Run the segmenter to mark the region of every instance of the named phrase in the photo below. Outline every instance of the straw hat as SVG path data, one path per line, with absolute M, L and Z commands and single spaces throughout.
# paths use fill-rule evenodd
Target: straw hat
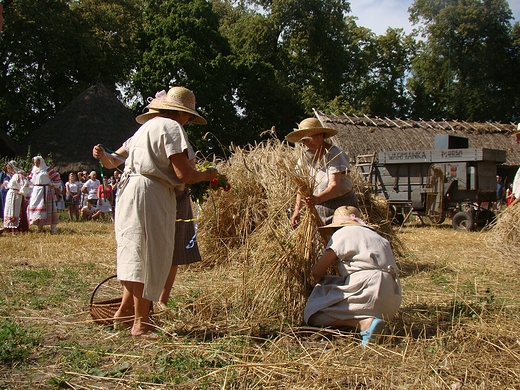
M 207 122 L 196 110 L 195 94 L 190 90 L 184 87 L 172 87 L 167 94 L 164 90 L 157 93 L 154 99 L 149 99 L 148 111 L 136 117 L 136 121 L 141 124 L 145 123 L 148 120 L 158 115 L 163 110 L 188 112 L 196 117 L 189 123 L 202 124 L 206 124 Z
M 295 129 L 284 138 L 288 141 L 294 143 L 301 141 L 302 138 L 311 136 L 317 134 L 324 134 L 324 138 L 329 138 L 337 134 L 339 132 L 335 129 L 323 127 L 320 121 L 316 118 L 306 118 L 298 125 L 298 129 Z
M 335 211 L 333 216 L 332 223 L 318 228 L 323 233 L 328 234 L 332 234 L 336 230 L 345 226 L 353 225 L 358 226 L 367 226 L 361 219 L 361 214 L 359 210 L 355 207 L 351 206 L 339 206 Z

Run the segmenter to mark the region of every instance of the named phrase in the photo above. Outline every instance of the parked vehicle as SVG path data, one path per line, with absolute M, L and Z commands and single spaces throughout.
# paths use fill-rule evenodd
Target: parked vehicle
M 397 222 L 404 223 L 412 213 L 421 219 L 425 216 L 435 224 L 441 224 L 447 217 L 451 217 L 453 228 L 460 230 L 471 230 L 478 226 L 482 226 L 490 222 L 495 216 L 491 208 L 492 203 L 496 201 L 496 184 L 497 164 L 506 162 L 506 151 L 482 148 L 467 148 L 467 138 L 442 135 L 438 140 L 436 136 L 436 150 L 402 151 L 388 151 L 380 152 L 377 160 L 367 164 L 362 155 L 356 165 L 359 173 L 363 175 L 369 183 L 374 194 L 384 197 L 388 202 Z M 463 147 L 449 148 L 450 144 Z M 449 147 L 437 149 L 437 145 Z M 457 138 L 456 142 L 449 138 Z

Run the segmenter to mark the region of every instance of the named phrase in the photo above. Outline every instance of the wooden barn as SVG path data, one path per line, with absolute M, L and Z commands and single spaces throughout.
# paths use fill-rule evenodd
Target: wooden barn
M 512 181 L 520 162 L 520 145 L 516 144 L 512 134 L 516 132 L 517 124 L 481 123 L 458 121 L 418 121 L 383 118 L 371 118 L 367 116 L 329 115 L 319 112 L 314 113 L 324 126 L 336 129 L 340 131 L 333 141 L 349 155 L 351 165 L 355 165 L 358 156 L 372 154 L 378 155 L 381 151 L 401 151 L 430 150 L 435 149 L 435 136 L 439 134 L 447 134 L 468 139 L 470 148 L 483 148 L 505 150 L 507 154 L 507 161 L 497 167 L 497 172 L 508 182 Z
M 88 171 L 95 170 L 99 172 L 100 168 L 98 161 L 92 157 L 92 147 L 98 143 L 104 145 L 111 150 L 115 150 L 136 131 L 139 126 L 132 112 L 125 107 L 103 84 L 99 83 L 87 89 L 70 103 L 52 119 L 25 139 L 22 145 L 24 156 L 30 146 L 31 155 L 41 154 L 45 158 L 49 153 L 52 157 L 52 166 L 66 179 L 69 172 L 76 172 L 83 169 Z

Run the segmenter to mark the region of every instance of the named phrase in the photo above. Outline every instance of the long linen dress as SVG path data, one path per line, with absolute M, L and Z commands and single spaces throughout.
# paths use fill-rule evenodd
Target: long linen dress
M 176 189 L 182 190 L 185 186 L 177 178 L 169 159 L 171 155 L 181 153 L 189 148 L 189 142 L 183 127 L 175 121 L 167 118 L 155 117 L 144 123 L 124 145 L 128 153 L 123 174 L 118 187 L 115 227 L 117 246 L 117 275 L 119 280 L 144 283 L 143 297 L 153 301 L 158 301 L 171 267 L 174 247 L 176 211 Z
M 8 191 L 6 196 L 6 200 L 4 212 L 4 228 L 14 231 L 24 232 L 28 230 L 28 224 L 25 210 L 26 208 L 26 202 L 23 193 L 28 188 L 29 183 L 25 175 L 16 172 L 11 178 L 8 185 Z
M 46 225 L 58 225 L 58 217 L 56 203 L 55 188 L 60 186 L 60 176 L 56 171 L 51 168 L 47 167 L 43 159 L 39 168 L 35 166 L 28 177 L 33 186 L 28 208 L 28 213 L 29 223 L 42 227 Z
M 402 299 L 400 283 L 397 274 L 398 269 L 389 242 L 374 231 L 367 227 L 361 226 L 345 226 L 335 232 L 332 236 L 327 246 L 335 252 L 338 258 L 338 266 L 339 276 L 331 275 L 325 275 L 314 288 L 308 300 L 304 313 L 304 319 L 309 325 L 318 326 L 326 326 L 335 320 L 360 319 L 370 317 L 376 317 L 388 319 L 392 317 L 397 313 Z

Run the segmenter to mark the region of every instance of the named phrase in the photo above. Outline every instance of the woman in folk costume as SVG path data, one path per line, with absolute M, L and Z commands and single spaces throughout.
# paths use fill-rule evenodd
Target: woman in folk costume
M 400 282 L 397 274 L 398 268 L 389 242 L 361 221 L 359 209 L 351 206 L 342 206 L 335 210 L 332 223 L 319 228 L 322 233 L 331 237 L 323 253 L 311 270 L 311 275 L 315 284 L 304 311 L 304 321 L 312 326 L 350 327 L 358 330 L 362 339 L 361 345 L 366 345 L 384 330 L 385 320 L 391 319 L 398 311 L 402 298 Z M 327 269 L 335 261 L 340 276 L 326 275 Z
M 4 212 L 4 228 L 8 231 L 15 233 L 22 232 L 27 232 L 29 229 L 26 212 L 27 204 L 25 197 L 29 195 L 30 191 L 30 184 L 22 168 L 13 159 L 6 164 L 6 169 L 11 177 L 11 179 L 8 184 L 8 190 L 6 198 L 6 202 Z
M 42 232 L 45 225 L 50 225 L 52 234 L 57 232 L 58 217 L 56 205 L 56 192 L 60 187 L 60 175 L 54 170 L 46 165 L 44 160 L 40 155 L 33 158 L 34 165 L 28 178 L 32 184 L 33 188 L 29 203 L 28 210 L 29 223 L 38 226 L 38 231 Z
M 115 227 L 117 246 L 117 274 L 124 286 L 122 303 L 115 315 L 114 326 L 130 318 L 133 323 L 131 331 L 132 336 L 148 338 L 156 337 L 153 326 L 149 322 L 149 310 L 151 301 L 159 301 L 172 267 L 177 209 L 176 190 L 182 190 L 185 184 L 211 180 L 217 176 L 217 171 L 213 168 L 200 173 L 193 167 L 188 156 L 189 142 L 183 126 L 189 122 L 200 123 L 206 122 L 195 109 L 195 94 L 184 87 L 173 87 L 167 92 L 161 90 L 149 104 L 149 111 L 144 114 L 143 124 L 129 140 L 113 154 L 107 154 L 101 145 L 96 145 L 93 150 L 93 156 L 101 160 L 104 167 L 113 168 L 125 160 L 125 168 L 118 187 Z

